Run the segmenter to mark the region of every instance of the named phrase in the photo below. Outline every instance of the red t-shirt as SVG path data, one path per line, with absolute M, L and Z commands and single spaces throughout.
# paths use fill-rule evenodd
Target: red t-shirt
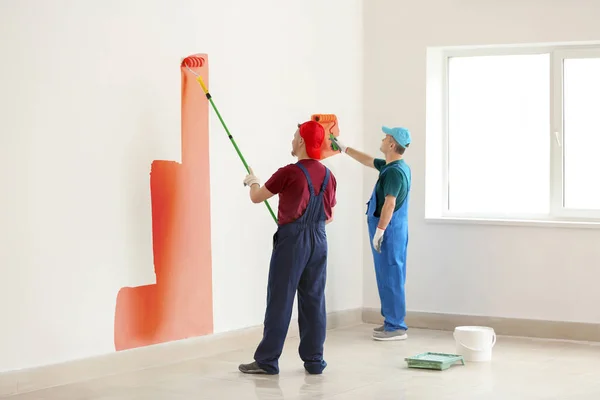
M 290 164 L 277 170 L 269 180 L 265 183 L 265 187 L 273 194 L 279 194 L 279 199 L 278 220 L 279 224 L 284 224 L 292 222 L 302 216 L 308 204 L 310 194 L 306 177 L 300 167 L 294 164 Z M 308 159 L 299 161 L 306 168 L 311 179 L 315 194 L 318 195 L 324 180 L 326 171 L 326 167 L 317 160 Z M 330 219 L 332 215 L 332 209 L 336 204 L 336 188 L 337 186 L 335 178 L 330 170 L 330 178 L 323 197 L 324 203 L 324 209 L 327 219 Z

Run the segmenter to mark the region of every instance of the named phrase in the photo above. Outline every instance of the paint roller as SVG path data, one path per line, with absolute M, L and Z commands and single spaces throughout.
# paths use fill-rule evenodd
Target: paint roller
M 339 128 L 337 116 L 334 114 L 314 114 L 310 117 L 312 121 L 315 121 L 322 125 L 325 131 L 328 132 L 328 135 L 324 141 L 321 148 L 321 159 L 324 159 L 339 153 L 340 149 L 339 148 L 333 139 L 339 136 Z
M 195 76 L 197 81 L 200 85 L 222 125 L 244 166 L 247 172 L 250 173 L 250 169 L 241 152 L 223 119 L 220 113 L 215 105 L 211 95 L 208 90 L 201 76 L 191 69 L 203 66 L 205 61 L 202 57 L 194 56 L 190 56 L 183 59 L 180 66 L 184 67 Z M 277 224 L 277 219 L 270 205 L 266 199 L 264 202 L 275 223 Z

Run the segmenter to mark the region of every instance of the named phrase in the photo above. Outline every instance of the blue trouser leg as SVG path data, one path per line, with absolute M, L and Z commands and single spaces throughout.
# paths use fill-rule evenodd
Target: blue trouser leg
M 406 312 L 405 301 L 404 265 L 397 262 L 392 264 L 379 261 L 379 266 L 380 275 L 384 275 L 381 293 L 382 300 L 382 312 L 385 317 L 385 331 L 401 329 L 407 329 L 405 321 Z M 385 256 L 383 250 L 381 256 Z
M 381 308 L 380 313 L 385 319 L 385 315 L 383 309 L 384 300 L 382 296 L 384 290 L 381 277 L 383 277 L 379 267 L 380 263 L 375 262 L 379 256 L 380 258 L 380 254 L 376 252 L 372 245 L 372 241 L 376 231 L 377 225 L 377 221 L 369 221 L 368 225 L 369 233 L 369 244 L 373 255 L 374 263 L 374 267 L 377 287 L 380 300 Z
M 298 287 L 298 307 L 300 338 L 299 354 L 304 363 L 305 369 L 312 374 L 320 374 L 326 366 L 323 356 L 323 351 L 326 334 L 326 305 L 324 292 L 326 283 L 327 245 L 324 231 L 323 237 L 316 240 L 312 255 L 300 279 Z
M 385 320 L 384 327 L 386 331 L 401 329 L 407 329 L 405 321 L 406 312 L 405 293 L 405 248 L 404 244 L 405 240 L 401 231 L 397 232 L 393 228 L 386 230 L 382 246 L 381 253 L 376 252 L 371 245 L 374 261 L 375 271 L 381 303 L 381 310 Z M 369 222 L 370 237 L 372 241 L 375 232 L 376 225 Z
M 281 355 L 291 319 L 294 299 L 297 287 L 306 262 L 307 255 L 297 249 L 297 245 L 302 241 L 292 237 L 280 237 L 277 241 L 271 259 L 268 281 L 267 298 L 267 304 L 265 316 L 263 338 L 257 348 L 254 357 L 259 366 L 270 373 L 279 373 L 278 360 Z

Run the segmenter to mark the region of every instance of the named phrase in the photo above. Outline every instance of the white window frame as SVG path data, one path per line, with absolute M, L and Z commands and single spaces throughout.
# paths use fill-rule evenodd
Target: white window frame
M 448 49 L 442 51 L 442 63 L 443 75 L 441 80 L 442 86 L 442 158 L 443 173 L 441 181 L 443 186 L 441 190 L 442 197 L 441 212 L 441 219 L 449 219 L 509 221 L 519 221 L 593 223 L 600 224 L 600 210 L 590 210 L 568 209 L 564 207 L 564 178 L 563 174 L 564 158 L 562 145 L 563 141 L 563 60 L 577 58 L 600 58 L 600 44 L 592 45 L 565 45 L 498 47 L 487 47 L 471 49 Z M 516 55 L 534 55 L 538 54 L 550 54 L 550 105 L 550 129 L 547 139 L 551 141 L 550 148 L 550 188 L 549 199 L 550 210 L 549 214 L 481 213 L 456 213 L 449 210 L 449 107 L 449 59 L 453 57 Z
M 564 163 L 565 157 L 562 145 L 564 136 L 563 103 L 564 59 L 600 58 L 600 46 L 599 48 L 577 49 L 563 49 L 557 50 L 552 53 L 552 69 L 551 69 L 553 80 L 551 88 L 553 94 L 552 98 L 553 106 L 552 110 L 553 124 L 552 122 L 554 139 L 553 143 L 552 164 L 552 179 L 551 186 L 554 190 L 551 195 L 551 213 L 558 218 L 569 219 L 585 219 L 600 220 L 600 210 L 569 209 L 564 207 Z

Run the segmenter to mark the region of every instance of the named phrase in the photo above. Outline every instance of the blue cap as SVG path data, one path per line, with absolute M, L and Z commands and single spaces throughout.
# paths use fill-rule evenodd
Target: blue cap
M 382 131 L 386 134 L 392 136 L 401 147 L 407 147 L 411 143 L 411 139 L 410 132 L 405 128 L 401 127 L 397 127 L 391 128 L 384 126 L 382 126 Z

